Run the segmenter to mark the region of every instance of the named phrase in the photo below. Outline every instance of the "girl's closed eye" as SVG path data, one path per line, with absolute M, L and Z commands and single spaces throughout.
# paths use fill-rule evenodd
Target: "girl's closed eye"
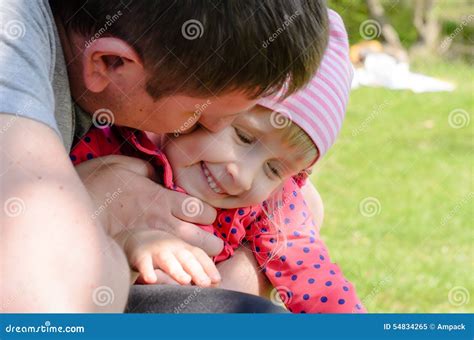
M 234 126 L 234 130 L 237 136 L 242 143 L 247 144 L 251 144 L 255 141 L 255 137 L 246 132 L 239 128 L 235 127 Z
M 278 168 L 274 166 L 269 162 L 265 164 L 267 165 L 267 167 L 269 171 L 268 173 L 267 171 L 267 176 L 271 179 L 277 179 L 281 180 L 282 178 L 281 174 Z

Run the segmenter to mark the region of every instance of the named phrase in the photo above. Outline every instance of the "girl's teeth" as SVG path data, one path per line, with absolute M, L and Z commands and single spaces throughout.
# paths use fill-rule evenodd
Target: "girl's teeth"
M 206 177 L 208 184 L 213 191 L 219 194 L 223 192 L 217 186 L 217 185 L 212 178 L 210 174 L 210 171 L 202 165 L 203 171 Z

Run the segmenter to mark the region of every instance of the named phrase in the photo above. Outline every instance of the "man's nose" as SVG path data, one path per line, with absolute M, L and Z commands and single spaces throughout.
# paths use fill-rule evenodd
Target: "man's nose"
M 232 123 L 237 115 L 238 114 L 233 114 L 235 115 L 230 115 L 225 117 L 215 118 L 210 118 L 202 117 L 199 121 L 201 125 L 212 132 L 217 132 L 232 124 Z
M 242 164 L 234 163 L 230 163 L 226 165 L 226 170 L 230 177 L 232 181 L 231 188 L 234 192 L 230 194 L 237 195 L 250 190 L 252 186 L 255 175 L 254 171 L 251 167 L 243 166 Z

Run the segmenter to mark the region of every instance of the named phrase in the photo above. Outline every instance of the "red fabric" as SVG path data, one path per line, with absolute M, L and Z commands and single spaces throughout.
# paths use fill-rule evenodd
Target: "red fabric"
M 330 261 L 329 255 L 300 190 L 300 186 L 295 179 L 289 179 L 277 195 L 260 206 L 254 206 L 235 209 L 219 209 L 214 225 L 200 226 L 205 230 L 221 238 L 225 245 L 223 251 L 213 259 L 216 263 L 224 261 L 233 255 L 234 251 L 246 240 L 251 247 L 259 264 L 289 310 L 295 313 L 355 313 L 366 312 L 357 296 L 353 285 L 344 278 L 338 266 Z M 92 158 L 114 154 L 122 154 L 136 157 L 149 161 L 159 173 L 163 185 L 170 189 L 185 192 L 173 183 L 172 169 L 165 155 L 142 132 L 124 128 L 113 127 L 104 129 L 92 128 L 74 147 L 70 155 L 71 159 L 75 165 Z M 274 216 L 269 216 L 266 212 L 271 203 Z

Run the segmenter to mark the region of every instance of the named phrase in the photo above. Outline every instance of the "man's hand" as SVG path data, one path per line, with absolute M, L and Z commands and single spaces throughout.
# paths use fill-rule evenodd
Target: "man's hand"
M 218 284 L 221 278 L 217 269 L 211 258 L 200 248 L 192 246 L 178 238 L 161 230 L 139 229 L 130 230 L 125 230 L 118 234 L 116 238 L 118 243 L 122 246 L 127 256 L 131 268 L 137 270 L 142 276 L 144 283 L 152 284 L 156 282 L 158 278 L 154 269 L 160 269 L 172 279 L 183 285 L 193 283 L 202 287 L 209 287 Z
M 113 236 L 126 229 L 139 228 L 144 229 L 148 228 L 162 230 L 174 235 L 191 245 L 201 248 L 210 256 L 218 255 L 223 247 L 223 241 L 193 224 L 211 224 L 217 215 L 215 209 L 204 203 L 187 195 L 169 190 L 154 182 L 154 170 L 150 164 L 140 159 L 117 155 L 112 155 L 90 160 L 75 167 L 77 171 L 97 207 L 96 215 L 108 229 L 110 235 Z M 198 207 L 198 211 L 186 212 L 186 203 L 191 199 Z

